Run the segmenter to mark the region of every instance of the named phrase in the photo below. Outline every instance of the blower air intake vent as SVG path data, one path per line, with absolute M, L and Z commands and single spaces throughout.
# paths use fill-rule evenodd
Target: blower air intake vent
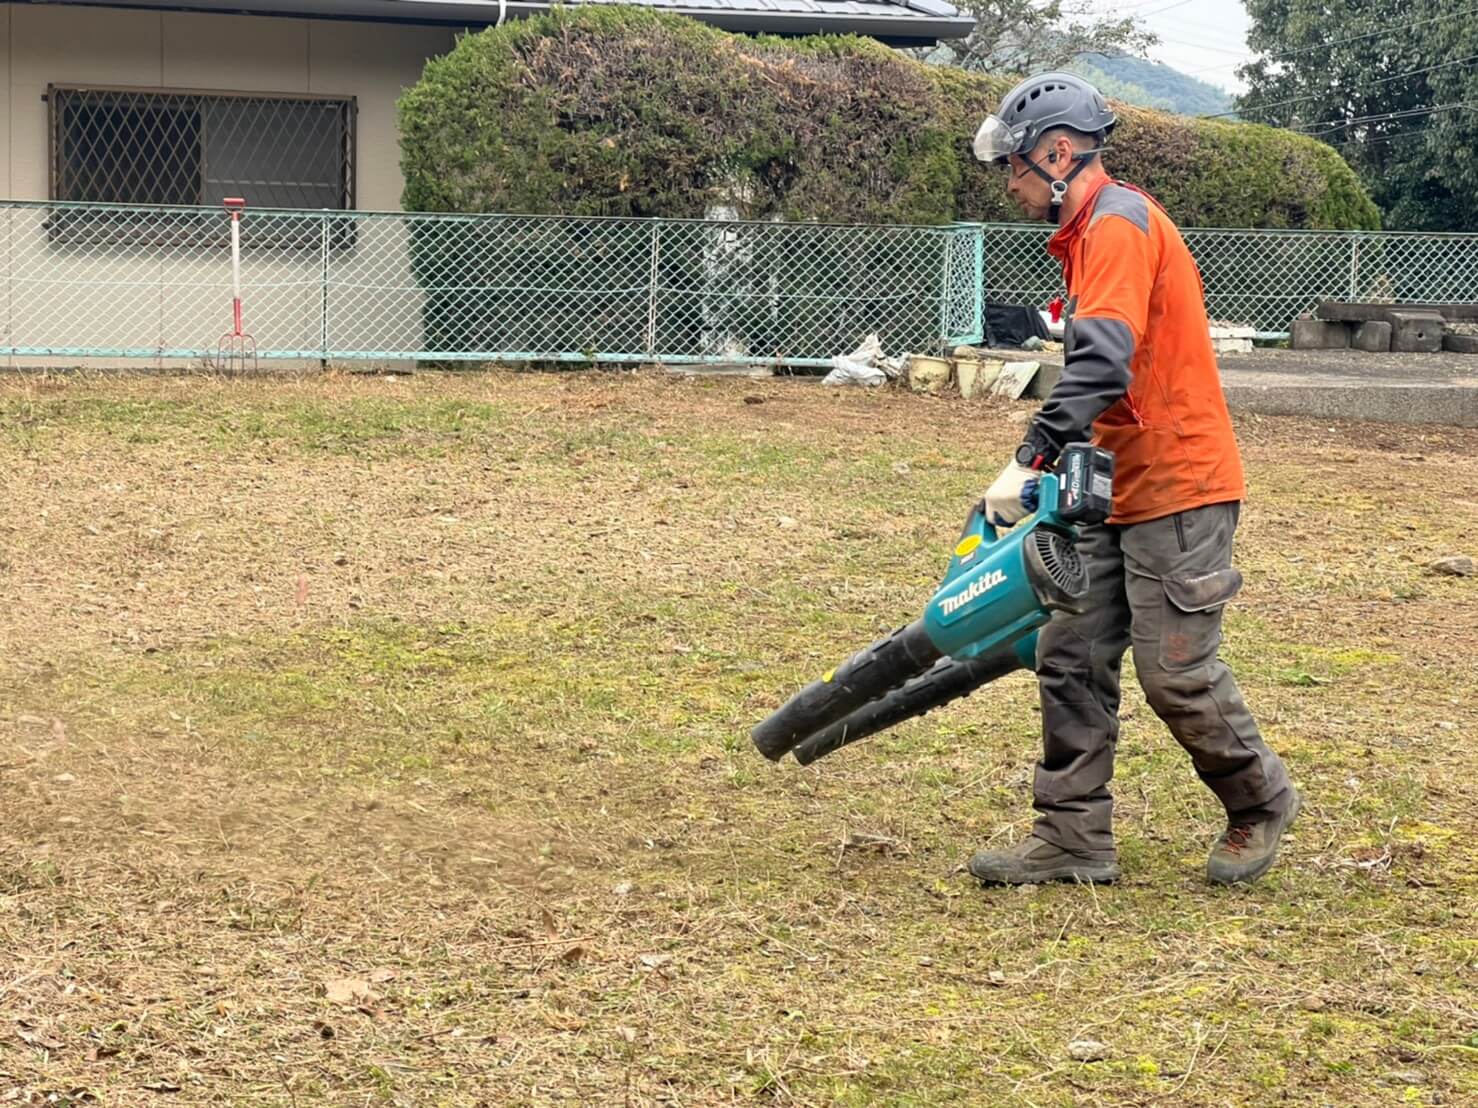
M 1078 600 L 1086 594 L 1088 587 L 1087 572 L 1072 537 L 1049 528 L 1039 527 L 1029 537 L 1029 561 L 1035 570 L 1040 592 L 1046 602 Z

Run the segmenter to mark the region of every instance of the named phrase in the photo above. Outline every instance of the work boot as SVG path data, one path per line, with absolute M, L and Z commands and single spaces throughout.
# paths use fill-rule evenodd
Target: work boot
M 1302 797 L 1295 791 L 1286 814 L 1254 820 L 1232 822 L 1216 841 L 1208 858 L 1207 877 L 1212 884 L 1251 884 L 1271 867 L 1276 858 L 1281 838 L 1298 814 Z
M 984 883 L 1013 885 L 1036 884 L 1057 881 L 1073 881 L 1083 883 L 1111 883 L 1121 877 L 1117 861 L 1090 859 L 1068 851 L 1033 835 L 1006 850 L 977 852 L 970 860 L 967 867 L 970 873 Z

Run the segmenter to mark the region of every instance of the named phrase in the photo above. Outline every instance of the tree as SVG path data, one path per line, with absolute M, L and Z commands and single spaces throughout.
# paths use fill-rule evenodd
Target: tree
M 949 42 L 927 52 L 929 60 L 977 71 L 1024 74 L 1063 67 L 1083 53 L 1114 55 L 1126 53 L 1141 54 L 1159 40 L 1129 17 L 1106 17 L 1096 12 L 1090 0 L 964 0 L 956 5 L 976 18 L 976 27 L 966 39 Z
M 1384 213 L 1387 228 L 1414 230 L 1470 230 L 1478 227 L 1478 26 L 1472 4 L 1456 4 L 1451 0 L 1411 0 L 1394 20 L 1388 0 L 1246 0 L 1252 24 L 1247 46 L 1261 56 L 1239 71 L 1249 87 L 1237 104 L 1243 119 L 1296 129 L 1334 146 L 1359 173 Z

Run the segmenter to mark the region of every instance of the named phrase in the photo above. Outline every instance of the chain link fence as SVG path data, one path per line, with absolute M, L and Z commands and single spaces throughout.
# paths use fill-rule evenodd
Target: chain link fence
M 986 302 L 1043 306 L 1061 290 L 1060 269 L 1044 249 L 1051 228 L 1010 223 L 915 227 L 254 209 L 242 221 L 244 324 L 262 358 L 310 360 L 657 361 L 823 366 L 876 333 L 886 353 L 936 352 L 956 344 L 981 342 Z M 0 356 L 211 360 L 231 321 L 229 218 L 221 208 L 0 201 L 0 284 L 4 311 Z M 1275 334 L 1324 299 L 1478 302 L 1478 235 L 1193 229 L 1183 232 L 1202 270 L 1211 320 Z
M 753 363 L 822 366 L 877 333 L 886 351 L 924 352 L 981 340 L 981 237 L 978 227 L 839 226 L 746 222 L 247 210 L 241 223 L 244 329 L 254 340 L 259 359 L 585 360 Z M 0 350 L 13 356 L 210 359 L 231 320 L 229 218 L 221 208 L 7 202 L 0 206 L 5 328 Z
M 1209 316 L 1213 323 L 1249 327 L 1268 334 L 1286 334 L 1293 320 L 1327 299 L 1463 303 L 1478 302 L 1478 235 L 1282 230 L 1183 229 L 1183 235 L 1201 270 Z M 1043 306 L 1063 290 L 1060 267 L 1044 250 L 1053 228 L 1032 225 L 984 224 L 985 299 L 990 302 Z

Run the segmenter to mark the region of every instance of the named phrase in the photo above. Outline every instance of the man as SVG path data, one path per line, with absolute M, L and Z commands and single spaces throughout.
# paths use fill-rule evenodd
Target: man
M 1266 746 L 1228 668 L 1218 658 L 1223 607 L 1241 588 L 1242 576 L 1231 564 L 1233 536 L 1246 490 L 1239 452 L 1218 375 L 1198 270 L 1173 221 L 1147 193 L 1112 180 L 1099 157 L 1117 119 L 1097 90 L 1074 74 L 1050 73 L 1030 78 L 1012 91 L 975 137 L 976 157 L 990 164 L 1009 164 L 1008 193 L 1028 216 L 1060 224 L 1047 249 L 1062 263 L 1067 291 L 1064 374 L 1028 427 L 1025 440 L 985 497 L 987 516 L 1006 527 L 1027 516 L 1022 490 L 1071 443 L 1091 440 L 1116 455 L 1113 513 L 1105 524 L 1085 529 L 1080 547 L 1091 578 L 1085 614 L 1057 613 L 1039 635 L 1038 675 L 1044 737 L 1034 785 L 1035 824 L 1031 835 L 1011 849 L 976 853 L 968 870 L 985 883 L 1109 882 L 1119 878 L 1108 789 L 1119 727 L 1120 661 L 1131 645 L 1138 678 L 1151 707 L 1189 754 L 1198 774 L 1226 808 L 1228 823 L 1207 860 L 1208 880 L 1223 884 L 1254 881 L 1273 864 L 1282 835 L 1297 813 L 1300 800 L 1279 757 Z

